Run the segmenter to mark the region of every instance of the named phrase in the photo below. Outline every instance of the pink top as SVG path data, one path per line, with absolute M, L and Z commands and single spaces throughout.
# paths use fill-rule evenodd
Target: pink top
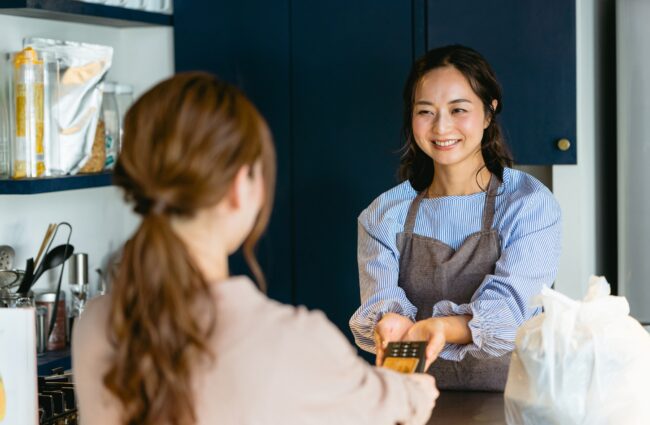
M 199 365 L 195 387 L 195 399 L 198 424 L 281 424 L 285 425 L 328 424 L 425 424 L 429 418 L 437 392 L 428 375 L 404 375 L 370 366 L 362 360 L 338 329 L 328 321 L 323 313 L 281 304 L 266 298 L 247 277 L 235 277 L 214 285 L 217 319 L 212 345 L 216 361 L 212 364 Z M 92 300 L 74 328 L 73 339 L 73 366 L 81 424 L 119 424 L 121 406 L 103 386 L 102 382 L 112 350 L 105 333 L 110 297 L 106 296 Z

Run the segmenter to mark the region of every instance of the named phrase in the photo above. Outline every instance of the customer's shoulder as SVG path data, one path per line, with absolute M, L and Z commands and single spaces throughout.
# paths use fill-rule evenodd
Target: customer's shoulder
M 88 302 L 82 314 L 74 323 L 73 331 L 78 335 L 84 336 L 97 334 L 96 328 L 106 325 L 110 314 L 111 302 L 110 295 L 106 294 L 92 299 Z
M 304 306 L 295 306 L 281 303 L 269 299 L 266 304 L 265 309 L 267 313 L 263 327 L 267 329 L 266 334 L 274 334 L 286 345 L 293 348 L 298 352 L 306 353 L 315 350 L 324 353 L 339 353 L 343 350 L 353 352 L 353 348 L 343 334 L 327 317 L 322 311 L 308 308 Z
M 105 351 L 109 349 L 108 330 L 108 323 L 111 305 L 110 296 L 108 294 L 91 299 L 80 317 L 75 320 L 72 331 L 72 357 L 77 365 L 84 363 L 81 360 L 88 357 L 97 359 L 102 357 Z

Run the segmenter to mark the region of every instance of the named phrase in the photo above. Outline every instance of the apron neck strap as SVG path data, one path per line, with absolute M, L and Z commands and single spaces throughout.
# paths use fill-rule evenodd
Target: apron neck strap
M 490 231 L 492 228 L 495 212 L 495 207 L 496 197 L 499 185 L 498 179 L 492 174 L 491 175 L 487 190 L 482 220 L 482 231 Z
M 495 205 L 496 197 L 499 185 L 498 180 L 492 173 L 491 175 L 487 190 L 482 219 L 482 231 L 487 231 L 491 230 L 495 213 Z M 427 192 L 426 188 L 425 190 L 421 191 L 411 203 L 407 215 L 404 227 L 404 232 L 409 233 L 413 233 L 416 218 L 419 207 Z
M 408 212 L 406 220 L 404 227 L 404 231 L 407 233 L 412 233 L 414 229 L 416 217 L 418 212 L 420 203 L 427 193 L 427 188 L 426 190 L 421 191 L 411 203 Z

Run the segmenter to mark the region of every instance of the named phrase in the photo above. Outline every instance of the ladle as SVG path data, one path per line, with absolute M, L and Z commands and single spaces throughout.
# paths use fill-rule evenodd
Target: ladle
M 63 244 L 53 248 L 47 252 L 37 268 L 34 272 L 33 276 L 30 280 L 24 279 L 23 280 L 17 292 L 22 294 L 26 294 L 41 276 L 46 271 L 57 267 L 64 263 L 74 252 L 74 247 L 70 244 Z

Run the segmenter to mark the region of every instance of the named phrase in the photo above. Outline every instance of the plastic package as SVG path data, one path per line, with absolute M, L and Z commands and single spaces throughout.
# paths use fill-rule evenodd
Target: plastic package
M 67 174 L 76 174 L 92 157 L 92 152 L 102 100 L 102 93 L 99 85 L 112 65 L 113 47 L 92 44 L 37 38 L 24 40 L 24 46 L 29 46 L 40 52 L 47 52 L 55 56 L 59 65 L 60 73 L 56 103 L 58 110 L 57 124 L 59 135 L 59 159 L 61 172 Z
M 604 278 L 592 277 L 588 292 L 583 301 L 575 301 L 549 288 L 544 288 L 537 301 L 544 307 L 544 313 L 528 321 L 518 330 L 504 395 L 506 420 L 509 425 L 620 425 L 648 424 L 650 408 L 646 400 L 646 390 L 650 377 L 650 336 L 636 320 L 629 316 L 629 304 L 624 297 L 610 296 L 610 287 Z

